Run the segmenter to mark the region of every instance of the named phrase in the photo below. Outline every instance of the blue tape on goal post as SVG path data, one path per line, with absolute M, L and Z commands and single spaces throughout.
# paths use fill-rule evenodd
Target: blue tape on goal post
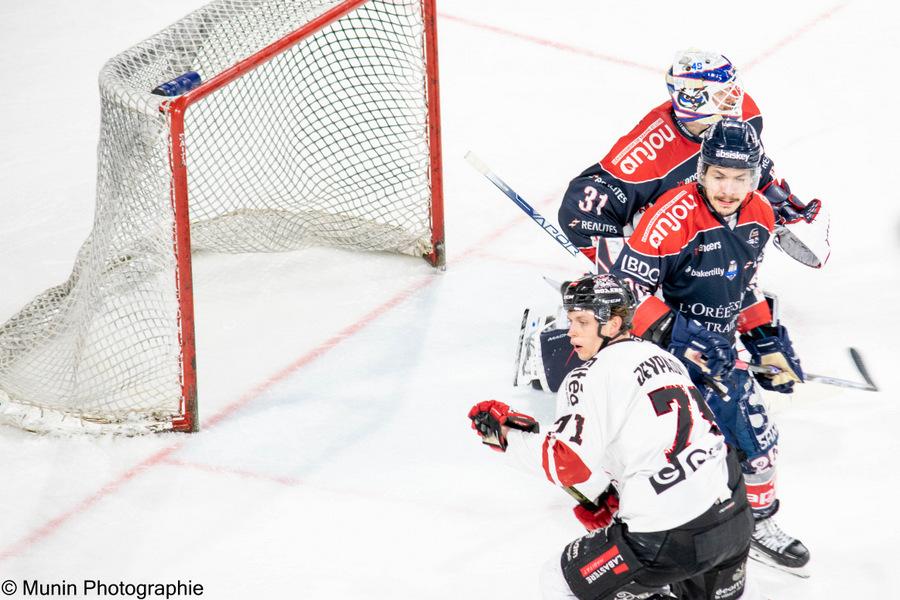
M 536 223 L 569 253 L 573 256 L 584 255 L 568 239 L 565 235 L 539 213 L 526 201 L 513 190 L 481 161 L 473 152 L 469 151 L 465 156 L 466 160 L 477 170 L 481 173 L 499 189 Z

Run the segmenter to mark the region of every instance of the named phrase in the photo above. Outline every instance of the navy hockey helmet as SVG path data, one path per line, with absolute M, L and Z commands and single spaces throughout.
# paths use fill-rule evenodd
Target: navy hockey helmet
M 592 313 L 600 326 L 608 322 L 612 316 L 619 316 L 623 319 L 622 332 L 629 331 L 636 305 L 635 298 L 629 288 L 614 276 L 609 274 L 596 275 L 588 274 L 574 281 L 564 284 L 562 292 L 563 306 L 566 311 L 587 311 Z
M 730 119 L 723 119 L 712 126 L 704 133 L 697 168 L 697 179 L 701 183 L 707 167 L 715 166 L 738 169 L 747 169 L 753 171 L 754 179 L 752 186 L 755 190 L 759 182 L 761 161 L 763 151 L 761 143 L 754 127 L 746 122 Z

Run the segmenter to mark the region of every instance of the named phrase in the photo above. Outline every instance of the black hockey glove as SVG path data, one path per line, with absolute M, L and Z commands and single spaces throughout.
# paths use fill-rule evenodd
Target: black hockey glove
M 799 359 L 793 349 L 791 341 L 786 328 L 781 325 L 767 325 L 755 328 L 749 332 L 741 335 L 741 340 L 745 348 L 750 352 L 752 365 L 771 365 L 776 367 L 781 371 L 774 375 L 759 373 L 754 374 L 757 380 L 764 389 L 784 393 L 792 393 L 794 383 L 803 382 L 805 378 Z
M 673 327 L 670 345 L 667 350 L 679 358 L 688 361 L 698 366 L 714 378 L 726 377 L 733 370 L 737 356 L 735 351 L 730 342 L 723 337 L 708 330 L 696 320 L 688 320 L 682 314 L 677 314 Z M 702 363 L 695 358 L 698 352 L 702 357 Z
M 505 403 L 494 400 L 486 400 L 478 403 L 470 409 L 468 415 L 472 422 L 471 426 L 482 439 L 483 443 L 498 451 L 505 452 L 508 442 L 503 431 L 503 427 L 534 433 L 539 433 L 539 424 L 533 417 L 513 411 Z

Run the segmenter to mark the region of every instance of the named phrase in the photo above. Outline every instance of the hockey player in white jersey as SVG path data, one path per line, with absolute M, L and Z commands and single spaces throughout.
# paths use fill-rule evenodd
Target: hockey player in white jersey
M 635 303 L 630 291 L 611 275 L 587 275 L 563 287 L 563 304 L 570 322 L 568 334 L 579 357 L 588 362 L 568 373 L 556 396 L 556 420 L 544 435 L 535 420 L 496 400 L 481 402 L 469 411 L 472 426 L 485 443 L 514 456 L 526 467 L 583 500 L 574 512 L 591 533 L 572 542 L 544 570 L 541 581 L 544 598 L 604 599 L 609 598 L 671 598 L 728 600 L 745 596 L 745 567 L 753 524 L 739 465 L 713 422 L 712 415 L 678 358 L 652 344 L 632 337 L 629 332 Z

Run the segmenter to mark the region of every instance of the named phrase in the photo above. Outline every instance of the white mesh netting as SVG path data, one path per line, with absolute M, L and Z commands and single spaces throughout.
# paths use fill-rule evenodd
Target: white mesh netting
M 169 115 L 159 107 L 169 99 L 149 93 L 155 87 L 188 71 L 197 71 L 205 82 L 341 2 L 318 0 L 220 0 L 210 4 L 108 62 L 100 73 L 102 120 L 99 146 L 96 211 L 92 233 L 79 252 L 70 279 L 37 297 L 0 327 L 0 419 L 36 431 L 67 429 L 136 432 L 168 428 L 181 411 L 181 355 L 170 164 Z M 240 252 L 293 250 L 313 243 L 421 255 L 431 252 L 431 189 L 421 0 L 372 0 L 266 63 L 194 104 L 185 112 L 185 142 L 193 251 Z

